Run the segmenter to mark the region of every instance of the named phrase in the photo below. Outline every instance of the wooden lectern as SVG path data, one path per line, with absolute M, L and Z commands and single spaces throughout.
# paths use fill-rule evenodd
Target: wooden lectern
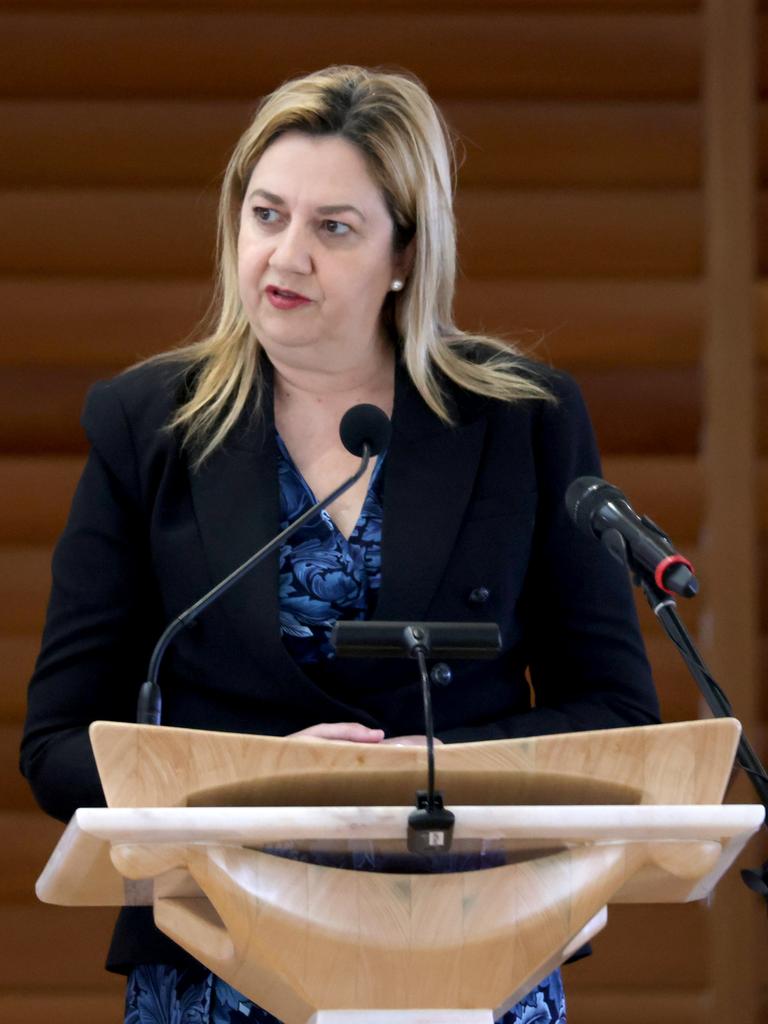
M 719 720 L 443 746 L 436 749 L 437 783 L 456 818 L 453 852 L 473 854 L 471 869 L 422 874 L 425 858 L 400 860 L 398 872 L 329 866 L 329 856 L 404 855 L 407 818 L 427 774 L 424 748 L 353 744 L 302 738 L 278 738 L 101 722 L 91 726 L 91 737 L 109 808 L 77 810 L 36 885 L 40 900 L 63 905 L 152 905 L 158 927 L 227 982 L 288 1024 L 396 1024 L 457 1021 L 489 1024 L 605 925 L 610 902 L 676 902 L 705 898 L 764 819 L 761 805 L 721 805 L 740 732 L 737 720 Z

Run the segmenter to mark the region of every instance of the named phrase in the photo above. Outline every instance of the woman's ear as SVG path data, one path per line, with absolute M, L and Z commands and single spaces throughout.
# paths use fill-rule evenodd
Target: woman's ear
M 403 250 L 396 252 L 393 264 L 393 277 L 402 280 L 403 282 L 407 281 L 412 269 L 415 258 L 416 248 L 416 241 L 414 237 L 406 246 Z

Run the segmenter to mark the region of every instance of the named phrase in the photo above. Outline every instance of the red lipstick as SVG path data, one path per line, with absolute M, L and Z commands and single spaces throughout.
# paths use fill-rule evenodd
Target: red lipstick
M 287 289 L 282 289 L 272 285 L 268 285 L 265 290 L 265 294 L 270 302 L 275 308 L 283 310 L 290 310 L 308 304 L 311 300 L 303 295 Z

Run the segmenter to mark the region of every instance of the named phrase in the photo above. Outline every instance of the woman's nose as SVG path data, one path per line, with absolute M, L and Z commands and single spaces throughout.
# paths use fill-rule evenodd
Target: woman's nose
M 300 224 L 293 223 L 276 237 L 274 248 L 269 262 L 275 269 L 286 272 L 305 274 L 311 273 L 313 265 L 310 243 L 305 230 Z

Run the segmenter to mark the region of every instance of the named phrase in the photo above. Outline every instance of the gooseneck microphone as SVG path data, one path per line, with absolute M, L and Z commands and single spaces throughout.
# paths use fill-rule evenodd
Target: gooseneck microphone
M 617 559 L 634 571 L 649 573 L 657 587 L 668 594 L 674 593 L 686 598 L 693 597 L 699 590 L 692 564 L 675 550 L 669 538 L 647 517 L 637 515 L 622 492 L 601 478 L 585 476 L 573 481 L 567 489 L 565 500 L 567 510 L 578 529 L 602 542 Z
M 688 598 L 695 596 L 699 588 L 691 563 L 675 551 L 669 538 L 649 519 L 636 514 L 621 491 L 600 478 L 583 476 L 573 481 L 566 492 L 565 503 L 568 513 L 581 531 L 601 541 L 615 557 L 629 568 L 658 620 L 683 659 L 715 718 L 732 717 L 734 713 L 728 697 L 708 669 L 676 610 L 675 593 Z M 766 811 L 766 824 L 768 824 L 768 773 L 742 730 L 734 760 L 745 771 Z M 742 869 L 741 876 L 746 884 L 768 901 L 768 860 L 757 870 Z
M 352 454 L 362 458 L 357 471 L 325 498 L 313 505 L 264 546 L 171 622 L 160 637 L 151 655 L 146 682 L 140 688 L 137 710 L 137 723 L 159 725 L 161 720 L 162 700 L 157 678 L 161 660 L 172 639 L 179 631 L 192 623 L 205 609 L 278 548 L 306 522 L 335 501 L 363 476 L 371 458 L 386 449 L 391 433 L 391 421 L 379 407 L 369 404 L 359 404 L 349 409 L 340 421 L 339 434 L 345 448 Z

